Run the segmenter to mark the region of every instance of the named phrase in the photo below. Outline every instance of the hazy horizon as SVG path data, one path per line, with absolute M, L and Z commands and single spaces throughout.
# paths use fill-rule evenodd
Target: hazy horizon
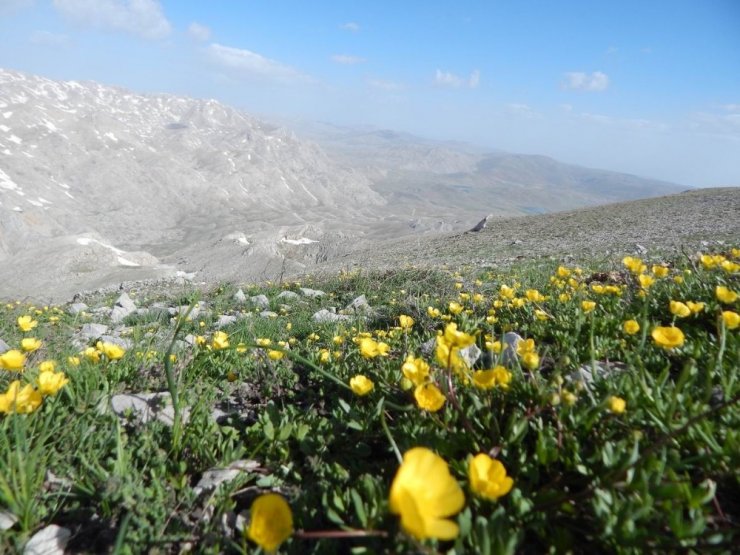
M 0 0 L 0 30 L 7 48 L 0 50 L 0 67 L 66 80 L 91 80 L 144 93 L 163 93 L 213 98 L 262 117 L 276 116 L 391 129 L 439 140 L 455 140 L 505 151 L 547 155 L 568 163 L 623 172 L 697 187 L 740 185 L 740 5 L 734 1 L 625 3 L 608 7 L 573 1 L 566 6 L 536 2 L 479 2 L 407 4 L 335 5 L 329 2 L 225 5 L 169 1 Z

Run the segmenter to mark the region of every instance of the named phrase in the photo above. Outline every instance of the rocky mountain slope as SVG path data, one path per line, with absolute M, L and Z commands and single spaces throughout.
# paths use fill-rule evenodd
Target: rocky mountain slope
M 299 139 L 291 130 L 267 123 L 218 102 L 165 95 L 144 95 L 91 82 L 61 81 L 0 69 L 0 297 L 52 298 L 124 281 L 177 276 L 197 280 L 257 280 L 304 272 L 318 265 L 341 260 L 358 250 L 407 235 L 468 229 L 489 212 L 501 217 L 570 208 L 620 199 L 674 192 L 680 187 L 613 173 L 568 166 L 547 158 L 485 152 L 468 145 L 430 141 L 391 131 L 347 129 L 326 126 Z

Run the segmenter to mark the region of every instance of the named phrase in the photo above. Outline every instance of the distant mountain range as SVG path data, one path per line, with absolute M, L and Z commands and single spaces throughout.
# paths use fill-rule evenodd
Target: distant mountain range
M 0 295 L 41 294 L 49 280 L 65 280 L 73 287 L 94 287 L 113 281 L 165 276 L 181 271 L 209 277 L 264 278 L 336 256 L 360 243 L 413 233 L 466 229 L 487 213 L 512 216 L 678 192 L 686 187 L 626 175 L 565 165 L 548 158 L 484 151 L 465 144 L 430 141 L 394 131 L 339 127 L 322 124 L 288 126 L 270 124 L 218 102 L 165 95 L 143 95 L 91 82 L 59 81 L 0 68 Z M 209 267 L 217 252 L 222 266 Z

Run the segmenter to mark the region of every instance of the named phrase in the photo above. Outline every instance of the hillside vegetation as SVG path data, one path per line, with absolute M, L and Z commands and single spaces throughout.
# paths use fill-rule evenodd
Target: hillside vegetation
M 70 552 L 245 553 L 261 549 L 297 553 L 458 553 L 731 552 L 738 541 L 740 444 L 740 347 L 740 253 L 734 221 L 722 219 L 737 208 L 735 191 L 713 191 L 712 210 L 681 222 L 673 197 L 662 201 L 663 212 L 640 211 L 639 205 L 507 221 L 506 246 L 491 245 L 502 230 L 495 224 L 482 233 L 376 246 L 363 254 L 370 268 L 380 259 L 396 265 L 394 270 L 351 270 L 327 276 L 248 285 L 223 284 L 204 291 L 131 285 L 127 297 L 100 293 L 82 298 L 87 305 L 41 306 L 12 301 L 0 308 L 0 336 L 7 345 L 0 357 L 0 551 L 21 551 L 47 533 Z M 705 241 L 701 252 L 678 248 Z M 673 226 L 684 233 L 670 239 L 663 236 Z M 633 240 L 647 251 L 635 257 Z M 407 259 L 424 267 L 401 268 Z

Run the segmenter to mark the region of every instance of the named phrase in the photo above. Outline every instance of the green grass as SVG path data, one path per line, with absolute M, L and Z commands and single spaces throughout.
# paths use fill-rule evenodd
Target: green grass
M 196 553 L 238 553 L 256 550 L 255 544 L 221 522 L 240 514 L 247 517 L 252 502 L 261 492 L 280 492 L 292 508 L 295 532 L 280 548 L 293 553 L 453 552 L 457 553 L 572 552 L 732 552 L 740 516 L 739 329 L 727 329 L 720 314 L 739 305 L 718 301 L 716 286 L 739 290 L 738 274 L 688 259 L 652 261 L 669 263 L 670 271 L 644 292 L 617 258 L 609 258 L 559 278 L 555 263 L 521 262 L 505 269 L 467 268 L 348 273 L 299 285 L 326 291 L 324 298 L 281 303 L 276 294 L 296 283 L 245 286 L 246 295 L 267 294 L 277 319 L 262 318 L 231 300 L 237 287 L 226 283 L 205 294 L 180 295 L 177 299 L 134 297 L 142 307 L 160 299 L 172 307 L 206 301 L 209 311 L 190 320 L 167 319 L 160 314 L 128 317 L 128 337 L 135 345 L 119 360 L 67 362 L 81 350 L 72 344 L 73 335 L 92 315 L 71 316 L 57 308 L 10 304 L 0 308 L 0 337 L 16 349 L 24 336 L 41 338 L 42 348 L 28 355 L 23 373 L 0 370 L 0 392 L 15 378 L 34 385 L 42 360 L 54 360 L 70 382 L 30 414 L 0 414 L 0 508 L 18 521 L 0 536 L 0 552 L 17 552 L 36 531 L 52 523 L 71 529 L 70 552 L 175 553 L 187 545 Z M 399 464 L 393 445 L 402 453 L 421 445 L 441 455 L 465 493 L 465 506 L 451 518 L 460 526 L 454 541 L 412 540 L 389 509 L 388 494 Z M 424 348 L 448 322 L 475 336 L 487 368 L 502 361 L 486 348 L 509 330 L 534 340 L 540 364 L 531 372 L 513 356 L 509 388 L 477 389 L 471 379 L 478 366 L 456 375 Z M 157 421 L 143 425 L 116 417 L 109 408 L 112 394 L 170 390 L 188 416 L 171 427 Z M 475 495 L 468 481 L 468 461 L 478 453 L 489 453 L 503 463 L 515 487 L 494 502 Z M 444 407 L 434 413 L 419 409 L 400 369 L 407 354 L 422 356 L 431 366 L 431 379 L 445 395 Z M 257 461 L 260 467 L 199 496 L 193 489 L 205 471 L 242 459 Z M 343 307 L 363 293 L 373 309 L 367 316 L 336 324 L 315 324 L 310 316 L 321 307 Z M 623 369 L 584 387 L 569 378 L 578 367 L 590 368 L 617 361 Z M 652 329 L 673 324 L 684 332 L 685 344 L 669 351 L 654 344 Z M 388 356 L 364 358 L 354 340 L 362 332 L 391 346 Z M 214 322 L 221 313 L 242 317 L 228 328 L 229 348 L 213 349 Z M 684 319 L 670 313 L 670 300 L 704 302 L 704 310 Z M 347 384 L 358 373 L 369 377 L 376 386 L 367 396 L 356 396 Z M 527 289 L 537 289 L 546 300 L 513 302 L 501 294 L 502 284 L 516 289 L 515 299 L 525 298 Z M 36 330 L 20 332 L 15 320 L 26 313 L 39 321 Z M 593 278 L 605 279 L 618 290 L 600 294 L 587 284 Z M 608 410 L 612 395 L 627 401 L 623 414 Z M 624 333 L 622 323 L 634 318 L 642 328 L 635 336 Z M 188 334 L 204 336 L 205 345 L 191 346 L 179 343 Z M 407 333 L 397 326 L 402 313 L 416 322 Z M 460 315 L 447 314 L 450 300 L 464 305 Z M 597 301 L 593 312 L 584 313 L 582 300 Z M 217 424 L 210 414 L 215 406 L 225 412 Z M 280 361 L 268 357 L 269 350 L 286 352 Z M 442 318 L 430 317 L 428 307 L 439 308 Z M 259 338 L 271 339 L 270 347 L 257 348 Z

